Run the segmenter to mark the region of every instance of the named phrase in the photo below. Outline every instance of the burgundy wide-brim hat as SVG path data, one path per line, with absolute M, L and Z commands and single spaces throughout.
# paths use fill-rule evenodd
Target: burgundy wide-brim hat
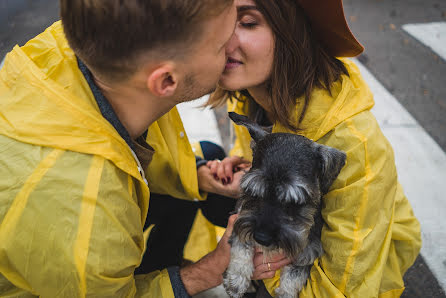
M 332 55 L 338 57 L 353 57 L 357 56 L 363 52 L 364 48 L 354 36 L 347 23 L 344 12 L 342 0 L 297 0 L 297 1 L 310 21 L 314 32 L 320 41 L 329 52 Z

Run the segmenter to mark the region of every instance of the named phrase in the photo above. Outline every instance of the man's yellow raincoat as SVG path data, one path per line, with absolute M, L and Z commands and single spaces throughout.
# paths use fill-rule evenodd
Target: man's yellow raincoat
M 149 190 L 138 170 L 138 166 L 127 144 L 109 122 L 103 118 L 87 82 L 78 68 L 76 57 L 68 45 L 59 22 L 21 48 L 17 47 L 8 55 L 0 72 L 0 297 L 86 297 L 174 297 L 168 270 L 154 272 L 146 275 L 134 276 L 134 270 L 140 263 L 144 248 L 143 229 L 149 202 Z M 150 127 L 148 140 L 156 150 L 158 159 L 166 158 L 164 163 L 154 163 L 147 171 L 148 180 L 159 193 L 166 193 L 185 199 L 201 198 L 198 190 L 194 157 L 183 128 L 177 110 L 173 110 Z
M 402 189 L 398 182 L 392 147 L 382 133 L 370 110 L 374 104 L 373 97 L 355 65 L 345 58 L 344 62 L 351 77 L 344 76 L 334 84 L 331 97 L 325 90 L 314 90 L 308 109 L 301 125 L 302 129 L 299 133 L 319 143 L 344 151 L 347 155 L 347 162 L 329 191 L 323 198 L 322 216 L 325 222 L 322 232 L 323 256 L 315 262 L 306 286 L 301 292 L 300 297 L 399 297 L 404 289 L 403 274 L 413 263 L 420 250 L 420 226 Z M 251 158 L 250 137 L 246 127 L 234 126 L 237 138 L 231 154 Z M 233 101 L 229 106 L 229 110 L 244 114 L 248 111 L 248 102 Z M 275 279 L 264 281 L 271 295 L 280 282 L 277 275 Z M 273 132 L 292 132 L 277 123 L 273 128 Z M 297 119 L 302 107 L 298 104 L 292 114 L 293 119 Z

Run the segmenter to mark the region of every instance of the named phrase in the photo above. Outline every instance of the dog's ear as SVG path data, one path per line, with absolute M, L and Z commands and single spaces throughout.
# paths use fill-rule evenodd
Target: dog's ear
M 322 158 L 321 172 L 320 181 L 321 190 L 322 194 L 326 194 L 333 183 L 344 166 L 346 159 L 346 155 L 345 153 L 334 148 L 319 144 L 315 143 L 320 154 Z
M 230 119 L 235 123 L 238 125 L 242 125 L 246 127 L 248 130 L 252 138 L 256 143 L 265 137 L 268 133 L 262 129 L 259 125 L 252 121 L 247 117 L 242 115 L 240 115 L 234 112 L 229 112 L 228 114 Z

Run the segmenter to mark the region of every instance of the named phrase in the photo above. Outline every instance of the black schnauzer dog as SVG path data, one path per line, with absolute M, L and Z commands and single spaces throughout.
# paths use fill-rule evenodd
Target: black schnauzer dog
M 243 195 L 237 202 L 236 211 L 239 215 L 230 238 L 231 250 L 231 260 L 228 268 L 224 274 L 224 287 L 230 297 L 242 297 L 249 286 L 254 269 L 253 258 L 255 248 L 259 247 L 267 256 L 281 251 L 293 262 L 282 269 L 280 285 L 276 290 L 277 297 L 297 297 L 307 280 L 314 261 L 322 255 L 321 232 L 323 223 L 321 215 L 321 201 L 345 164 L 346 155 L 339 150 L 316 143 L 302 136 L 288 133 L 267 133 L 258 125 L 244 116 L 229 112 L 229 117 L 237 124 L 246 126 L 253 140 L 253 157 L 252 168 L 243 177 L 240 185 Z

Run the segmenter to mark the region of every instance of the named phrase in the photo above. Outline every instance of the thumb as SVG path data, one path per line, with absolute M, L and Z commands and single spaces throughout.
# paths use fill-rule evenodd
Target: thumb
M 222 239 L 225 238 L 226 240 L 229 239 L 229 238 L 232 233 L 234 225 L 238 217 L 238 214 L 233 214 L 235 215 L 231 215 L 228 220 L 228 224 L 225 232 L 222 238 Z

